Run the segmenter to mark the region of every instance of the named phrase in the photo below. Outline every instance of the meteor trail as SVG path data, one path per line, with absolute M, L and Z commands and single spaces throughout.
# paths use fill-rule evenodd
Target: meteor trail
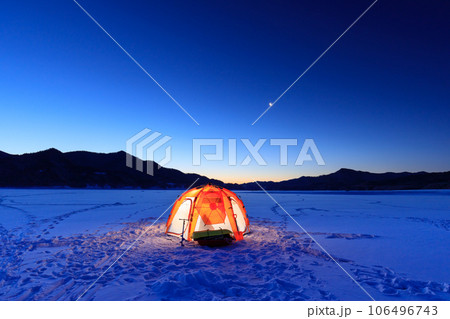
M 344 34 L 348 31 L 367 13 L 378 1 L 379 0 L 375 0 L 350 26 L 324 51 L 318 58 L 311 63 L 308 67 L 290 86 L 273 102 L 269 103 L 269 107 L 267 107 L 265 111 L 252 123 L 252 126 L 271 108 L 277 103 L 279 99 L 285 95 L 296 83 L 298 81 L 324 56 L 340 39 Z

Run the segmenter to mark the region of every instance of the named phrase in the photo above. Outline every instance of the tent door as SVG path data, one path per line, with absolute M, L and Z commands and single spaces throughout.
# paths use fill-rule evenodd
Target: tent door
M 188 198 L 180 205 L 180 206 L 175 215 L 173 218 L 172 222 L 168 229 L 168 232 L 181 237 L 181 235 L 183 231 L 183 221 L 184 223 L 184 232 L 183 236 L 186 240 L 188 236 L 189 223 L 188 219 L 189 217 L 192 205 L 192 199 Z
M 246 229 L 246 224 L 243 213 L 242 212 L 238 204 L 235 199 L 231 198 L 231 201 L 233 212 L 235 216 L 236 224 L 239 232 L 244 232 Z

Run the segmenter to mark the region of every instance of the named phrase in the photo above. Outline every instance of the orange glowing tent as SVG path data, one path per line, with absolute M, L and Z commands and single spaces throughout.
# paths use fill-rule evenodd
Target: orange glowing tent
M 209 184 L 208 185 L 196 187 L 185 192 L 178 198 L 174 204 L 167 222 L 166 229 L 166 234 L 176 236 L 189 241 L 197 241 L 202 245 L 212 245 L 229 243 L 233 240 L 239 241 L 243 239 L 243 235 L 249 232 L 249 223 L 244 205 L 240 198 L 233 192 L 227 189 Z

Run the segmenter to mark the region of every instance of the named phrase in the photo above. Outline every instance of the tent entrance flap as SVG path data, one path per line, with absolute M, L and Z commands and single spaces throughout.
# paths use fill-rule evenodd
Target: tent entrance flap
M 234 198 L 232 198 L 231 201 L 232 206 L 237 227 L 239 232 L 244 232 L 246 228 L 246 224 L 245 217 L 238 204 Z
M 187 239 L 188 233 L 188 227 L 187 227 L 189 219 L 192 206 L 192 199 L 186 198 L 181 204 L 174 215 L 172 221 L 166 231 L 167 233 L 181 237 L 182 232 L 184 231 L 183 237 Z M 183 227 L 184 224 L 184 229 Z

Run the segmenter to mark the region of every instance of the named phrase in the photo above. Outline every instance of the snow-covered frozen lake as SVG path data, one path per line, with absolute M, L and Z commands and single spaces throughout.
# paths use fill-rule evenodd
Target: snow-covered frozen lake
M 298 225 L 263 192 L 237 192 L 245 203 L 250 222 L 251 232 L 244 241 L 223 248 L 206 248 L 190 243 L 181 248 L 178 239 L 163 235 L 164 227 L 169 211 L 152 227 L 148 228 L 173 202 L 182 191 L 136 190 L 106 190 L 0 189 L 0 300 L 76 300 L 125 250 L 141 234 L 147 230 L 140 240 L 83 295 L 82 300 L 370 300 L 369 293 L 375 300 L 450 300 L 449 284 L 450 240 L 450 191 L 304 192 L 270 192 L 273 196 L 298 223 L 366 290 L 367 294 L 301 230 Z

